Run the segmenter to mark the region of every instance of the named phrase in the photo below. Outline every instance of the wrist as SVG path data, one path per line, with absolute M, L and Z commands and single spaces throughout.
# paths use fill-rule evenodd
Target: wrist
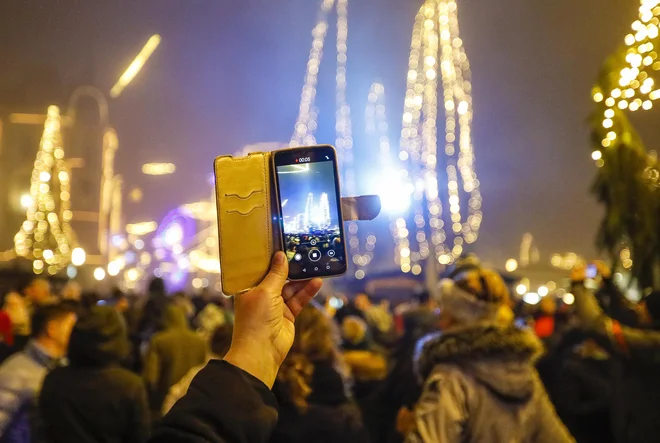
M 224 360 L 255 377 L 266 385 L 271 390 L 280 366 L 280 362 L 268 351 L 268 346 L 263 343 L 259 344 L 249 340 L 236 340 L 231 345 L 229 350 L 225 356 Z

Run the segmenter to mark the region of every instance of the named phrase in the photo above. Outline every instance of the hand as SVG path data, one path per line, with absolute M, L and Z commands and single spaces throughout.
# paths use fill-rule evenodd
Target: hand
M 295 318 L 306 304 L 315 296 L 322 286 L 322 281 L 318 278 L 307 281 L 286 283 L 288 272 L 288 263 L 283 252 L 277 252 L 273 258 L 269 273 L 257 287 L 244 294 L 235 296 L 235 322 L 231 347 L 224 360 L 251 374 L 271 388 L 275 380 L 279 368 L 290 349 L 294 339 L 294 324 Z
M 574 266 L 574 267 L 571 272 L 570 276 L 572 281 L 575 282 L 583 282 L 586 278 L 586 271 L 587 269 L 584 263 L 579 263 Z
M 595 265 L 598 273 L 603 279 L 610 279 L 612 274 L 610 269 L 604 262 L 599 260 L 594 262 Z
M 404 436 L 411 432 L 415 430 L 416 426 L 415 417 L 414 413 L 405 406 L 400 408 L 397 415 L 396 422 L 396 429 L 398 433 Z

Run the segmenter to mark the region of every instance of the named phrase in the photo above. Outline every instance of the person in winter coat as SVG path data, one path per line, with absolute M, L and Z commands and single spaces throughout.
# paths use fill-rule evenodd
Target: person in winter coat
M 24 350 L 10 357 L 0 367 L 0 443 L 28 443 L 39 440 L 41 433 L 41 427 L 36 405 L 39 392 L 44 378 L 48 372 L 59 365 L 66 354 L 70 335 L 76 319 L 75 313 L 69 306 L 62 304 L 38 307 L 34 313 L 31 320 L 33 335 Z
M 164 320 L 164 330 L 153 335 L 149 344 L 144 365 L 144 378 L 148 390 L 153 419 L 157 419 L 160 415 L 164 401 L 170 388 L 176 383 L 191 369 L 206 362 L 206 343 L 202 338 L 189 329 L 188 322 L 182 309 L 170 303 L 165 309 Z
M 268 442 L 278 420 L 278 404 L 271 390 L 279 369 L 294 341 L 295 329 L 294 320 L 321 288 L 323 282 L 317 278 L 306 281 L 287 283 L 288 263 L 283 252 L 278 252 L 274 256 L 269 273 L 257 287 L 236 297 L 234 330 L 231 347 L 223 361 L 211 360 L 194 379 L 186 395 L 176 403 L 155 430 L 149 443 L 228 443 L 232 442 L 263 443 Z
M 594 295 L 585 288 L 586 269 L 581 265 L 573 270 L 572 275 L 576 314 L 580 320 L 584 329 L 611 355 L 612 369 L 612 402 L 611 414 L 614 435 L 618 443 L 646 443 L 657 442 L 660 434 L 660 376 L 660 332 L 656 325 L 660 324 L 660 292 L 652 292 L 640 305 L 640 320 L 646 317 L 650 329 L 637 329 L 624 326 L 618 321 L 605 315 Z
M 281 367 L 273 390 L 280 406 L 279 419 L 270 443 L 304 443 L 308 442 L 325 443 L 343 442 L 348 443 L 367 443 L 370 439 L 363 425 L 359 409 L 350 401 L 347 384 L 348 369 L 346 368 L 339 352 L 339 337 L 334 323 L 318 306 L 306 306 L 296 320 L 296 334 L 292 350 Z
M 210 351 L 207 357 L 207 362 L 213 359 L 222 359 L 228 351 L 231 343 L 233 327 L 229 324 L 225 324 L 217 327 L 211 335 L 209 342 Z M 206 366 L 206 363 L 194 367 L 179 381 L 175 385 L 171 387 L 163 404 L 162 412 L 164 416 L 180 398 L 183 397 L 188 390 L 195 376 Z
M 44 430 L 49 442 L 56 443 L 78 442 L 83 443 L 140 443 L 147 440 L 149 429 L 149 415 L 145 387 L 140 377 L 121 367 L 121 363 L 127 356 L 129 347 L 126 330 L 118 312 L 111 306 L 95 306 L 81 315 L 72 332 L 68 354 L 69 366 L 58 368 L 50 373 L 45 379 L 39 400 L 39 407 L 44 424 Z
M 477 443 L 514 442 L 559 443 L 575 441 L 556 415 L 533 364 L 542 351 L 541 342 L 530 332 L 518 329 L 512 325 L 508 291 L 501 277 L 493 271 L 476 268 L 455 275 L 454 280 L 441 280 L 440 301 L 441 306 L 440 323 L 441 333 L 427 337 L 421 344 L 421 354 L 417 361 L 418 372 L 425 381 L 422 395 L 414 410 L 416 430 L 408 436 L 408 442 L 443 443 L 464 442 Z

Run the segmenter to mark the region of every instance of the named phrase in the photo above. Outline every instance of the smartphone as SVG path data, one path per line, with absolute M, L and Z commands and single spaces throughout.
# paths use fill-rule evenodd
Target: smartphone
M 597 270 L 596 266 L 592 264 L 587 267 L 586 273 L 586 277 L 590 279 L 595 279 L 597 275 Z
M 316 277 L 329 277 L 342 275 L 346 272 L 347 264 L 336 150 L 330 145 L 286 149 L 274 152 L 272 156 L 279 213 L 278 217 L 280 226 L 282 249 L 285 253 L 289 262 L 289 280 L 304 280 Z

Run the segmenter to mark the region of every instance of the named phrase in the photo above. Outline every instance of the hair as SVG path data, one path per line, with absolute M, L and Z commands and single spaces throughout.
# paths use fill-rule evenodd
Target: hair
M 230 324 L 225 324 L 217 327 L 214 331 L 209 340 L 210 349 L 213 354 L 219 357 L 224 357 L 228 351 L 231 344 L 233 331 L 233 326 Z
M 148 288 L 148 292 L 151 294 L 160 294 L 164 295 L 166 292 L 165 283 L 163 279 L 161 278 L 153 278 L 149 283 Z
M 38 338 L 44 336 L 47 332 L 48 325 L 50 322 L 60 320 L 71 314 L 76 314 L 75 308 L 69 303 L 54 303 L 37 307 L 31 318 L 32 332 L 32 337 Z
M 116 303 L 122 299 L 128 298 L 127 297 L 127 296 L 122 290 L 116 287 L 112 289 L 111 297 L 112 301 Z
M 279 370 L 277 377 L 287 401 L 294 405 L 302 413 L 308 408 L 307 398 L 312 392 L 310 385 L 311 379 L 314 369 L 314 363 L 332 363 L 342 376 L 345 372 L 339 351 L 339 335 L 335 324 L 322 309 L 309 304 L 301 311 L 295 322 L 295 336 L 292 348 Z
M 429 302 L 430 298 L 430 292 L 426 290 L 423 291 L 418 293 L 414 295 L 414 298 L 421 304 L 425 304 Z

